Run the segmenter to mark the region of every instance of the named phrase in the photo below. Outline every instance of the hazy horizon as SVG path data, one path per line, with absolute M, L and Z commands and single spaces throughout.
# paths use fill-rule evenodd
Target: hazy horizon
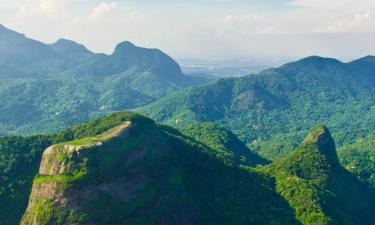
M 215 59 L 266 58 L 278 59 L 289 58 L 295 59 L 313 55 L 337 58 L 343 61 L 348 61 L 368 55 L 375 55 L 375 46 L 371 44 L 375 37 L 375 2 L 368 0 L 361 1 L 347 0 L 333 0 L 328 3 L 321 0 L 266 0 L 261 2 L 250 0 L 202 0 L 186 1 L 156 0 L 151 3 L 143 0 L 139 1 L 124 0 L 110 1 L 66 0 L 18 0 L 12 1 L 0 0 L 0 23 L 11 29 L 24 34 L 29 37 L 48 43 L 52 43 L 61 38 L 73 40 L 85 45 L 89 49 L 95 52 L 111 53 L 117 43 L 125 40 L 130 41 L 139 46 L 161 49 L 176 59 L 199 59 L 210 60 Z

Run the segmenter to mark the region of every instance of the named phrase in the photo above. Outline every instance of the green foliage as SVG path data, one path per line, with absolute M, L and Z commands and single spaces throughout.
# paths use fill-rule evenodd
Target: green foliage
M 125 121 L 133 121 L 133 123 L 138 123 L 141 121 L 148 121 L 149 124 L 154 122 L 136 113 L 127 112 L 125 113 L 116 113 L 94 120 L 82 124 L 50 135 L 43 135 L 26 137 L 14 136 L 0 137 L 0 217 L 1 218 L 0 224 L 17 224 L 25 210 L 30 192 L 33 179 L 37 173 L 43 150 L 53 144 L 77 139 L 88 138 L 102 133 L 113 127 L 121 124 Z M 58 154 L 57 157 L 65 157 Z
M 248 148 L 232 133 L 219 126 L 212 123 L 196 123 L 185 126 L 179 130 L 186 135 L 194 138 L 198 141 L 205 144 L 209 147 L 217 152 L 216 155 L 217 157 L 227 161 L 228 164 L 241 164 L 251 166 L 255 166 L 265 164 L 267 163 L 267 160 L 263 159 L 253 152 Z M 232 162 L 228 161 L 230 158 Z
M 50 132 L 67 128 L 69 126 L 116 111 L 143 106 L 173 91 L 186 87 L 208 82 L 207 78 L 185 76 L 176 62 L 160 50 L 141 48 L 127 42 L 118 44 L 113 54 L 109 55 L 92 53 L 83 46 L 72 41 L 60 40 L 54 44 L 49 45 L 30 39 L 21 34 L 0 26 L 0 133 L 16 134 L 30 134 Z
M 374 210 L 375 196 L 375 192 L 367 187 L 340 166 L 337 160 L 334 142 L 327 128 L 322 126 L 318 126 L 311 131 L 304 141 L 296 150 L 289 154 L 285 158 L 276 161 L 272 164 L 260 169 L 276 178 L 276 189 L 289 203 L 295 210 L 297 218 L 304 224 L 309 225 L 341 225 L 372 224 L 375 220 Z
M 0 217 L 1 219 L 0 224 L 17 224 L 26 207 L 31 188 L 33 178 L 38 170 L 40 160 L 43 149 L 51 144 L 49 138 L 43 136 L 21 137 L 9 136 L 11 137 L 4 137 L 0 138 Z
M 285 65 L 279 68 L 267 70 L 260 73 L 238 78 L 227 78 L 203 86 L 190 88 L 173 93 L 139 110 L 141 112 L 160 122 L 179 128 L 194 122 L 213 122 L 221 125 L 235 134 L 252 149 L 267 159 L 274 160 L 286 155 L 295 148 L 308 132 L 310 128 L 319 123 L 329 126 L 338 146 L 341 147 L 355 143 L 357 139 L 362 138 L 373 132 L 375 113 L 375 79 L 373 75 L 374 67 L 374 57 L 370 57 L 350 63 L 342 63 L 336 60 L 316 57 L 310 57 L 299 61 Z M 346 157 L 345 164 L 350 165 L 349 161 L 358 161 Z M 372 152 L 368 151 L 370 158 L 374 157 Z
M 29 224 L 36 220 L 38 224 L 45 224 L 52 223 L 56 224 L 85 223 L 95 222 L 101 224 L 179 224 L 183 223 L 206 224 L 299 224 L 294 218 L 293 211 L 289 206 L 274 190 L 274 181 L 267 176 L 239 168 L 235 165 L 227 165 L 215 155 L 215 151 L 207 146 L 183 135 L 173 129 L 151 123 L 146 119 L 132 125 L 127 136 L 112 139 L 100 146 L 89 149 L 79 157 L 73 157 L 69 160 L 74 164 L 79 164 L 83 161 L 87 162 L 81 170 L 86 172 L 76 180 L 71 172 L 50 176 L 38 176 L 34 182 L 34 189 L 43 184 L 47 185 L 52 182 L 57 182 L 59 188 L 55 189 L 61 191 L 68 205 L 75 205 L 74 216 L 68 216 L 72 211 L 52 199 L 46 198 L 41 198 L 39 194 L 31 196 L 31 202 L 49 202 L 53 204 L 34 205 L 25 213 L 22 224 Z M 82 193 L 77 203 L 77 196 L 68 194 L 81 190 L 90 190 L 90 195 Z M 58 220 L 62 214 L 68 220 Z M 47 215 L 41 219 L 38 215 Z
M 10 190 L 5 190 L 0 200 L 3 207 L 1 211 L 4 224 L 16 224 L 25 209 L 33 178 L 34 184 L 30 199 L 30 207 L 23 216 L 22 224 L 32 224 L 35 220 L 39 224 L 81 224 L 94 222 L 101 224 L 179 224 L 183 223 L 204 224 L 240 224 L 353 225 L 372 225 L 375 220 L 373 213 L 375 193 L 342 168 L 335 157 L 335 145 L 327 128 L 323 126 L 316 127 L 296 150 L 285 157 L 270 164 L 253 168 L 239 165 L 246 165 L 239 156 L 248 155 L 250 159 L 260 160 L 230 132 L 214 124 L 206 123 L 185 126 L 182 133 L 170 127 L 156 124 L 151 120 L 136 113 L 116 113 L 46 136 L 24 137 L 5 137 L 0 141 L 2 152 L 1 157 L 9 157 L 4 158 L 2 168 L 10 168 L 6 175 L 10 184 L 25 182 L 23 190 L 15 189 L 12 196 Z M 109 130 L 130 120 L 131 124 L 124 136 L 118 136 L 103 142 L 103 145 L 92 145 L 80 153 L 65 151 L 63 145 L 69 144 L 80 145 L 110 134 Z M 64 172 L 52 175 L 36 175 L 42 150 L 51 143 L 62 143 L 55 145 L 54 153 L 43 159 L 49 163 L 62 162 L 54 165 L 64 165 Z M 29 155 L 29 146 L 36 146 L 35 155 Z M 20 204 L 14 205 L 16 194 Z M 23 172 L 27 174 L 27 178 L 18 175 Z M 19 156 L 11 155 L 19 150 Z M 10 155 L 17 160 L 10 160 Z M 14 174 L 10 176 L 12 169 Z
M 346 169 L 355 174 L 361 179 L 366 182 L 375 187 L 375 134 L 371 134 L 366 137 L 358 139 L 354 144 L 346 145 L 338 149 L 338 153 L 342 163 Z

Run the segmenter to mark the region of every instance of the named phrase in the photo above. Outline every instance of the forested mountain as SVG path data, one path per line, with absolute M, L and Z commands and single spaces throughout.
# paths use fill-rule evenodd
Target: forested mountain
M 84 46 L 73 41 L 62 39 L 53 44 L 49 45 L 28 38 L 24 35 L 0 25 L 0 133 L 33 133 L 57 130 L 102 114 L 141 106 L 150 103 L 172 91 L 182 88 L 208 82 L 208 78 L 186 76 L 182 73 L 178 64 L 170 57 L 158 49 L 149 49 L 138 47 L 129 42 L 123 42 L 117 45 L 113 53 L 109 55 L 92 53 Z
M 185 76 L 175 61 L 160 50 L 141 48 L 129 42 L 118 43 L 111 55 L 93 53 L 84 46 L 71 40 L 61 39 L 52 44 L 44 44 L 0 25 L 0 137 L 0 180 L 0 225 L 27 224 L 164 224 L 305 225 L 375 225 L 375 57 L 369 56 L 347 63 L 333 59 L 314 56 L 245 77 L 223 79 L 210 83 L 207 78 Z M 100 117 L 105 114 L 134 107 L 151 118 L 130 112 L 119 112 Z M 68 128 L 72 124 L 94 118 L 99 118 Z M 16 135 L 50 132 L 31 136 Z M 326 126 L 315 124 L 324 124 L 332 129 L 332 135 Z
M 48 71 L 48 63 L 52 64 L 50 68 L 54 67 L 60 69 L 64 67 L 63 58 L 47 45 L 37 41 L 28 38 L 24 35 L 13 31 L 1 25 L 0 26 L 0 75 L 1 78 L 14 78 L 29 76 L 37 77 L 42 76 Z M 34 67 L 39 67 L 38 69 Z
M 1 203 L 2 224 L 16 224 L 24 211 L 21 224 L 228 224 L 241 224 L 268 225 L 272 224 L 321 225 L 372 225 L 375 221 L 374 215 L 375 193 L 355 177 L 341 167 L 337 158 L 334 142 L 325 126 L 315 127 L 301 145 L 294 151 L 285 157 L 270 164 L 266 162 L 258 162 L 256 167 L 246 165 L 246 161 L 237 161 L 233 155 L 257 157 L 252 152 L 239 144 L 227 144 L 238 141 L 222 128 L 209 124 L 185 127 L 183 134 L 173 128 L 157 124 L 145 117 L 132 113 L 117 113 L 51 135 L 28 138 L 14 137 L 12 142 L 5 138 L 0 139 L 0 152 L 3 158 L 8 158 L 8 174 L 2 170 L 2 176 L 8 176 L 9 186 L 16 189 L 22 187 L 24 192 L 10 190 L 5 188 L 0 199 Z M 26 206 L 28 193 L 31 193 L 27 209 Z M 34 177 L 33 183 L 31 191 L 31 181 Z
M 283 158 L 266 167 L 265 171 L 269 172 L 276 180 L 276 189 L 289 203 L 295 210 L 296 217 L 304 224 L 338 224 L 342 225 L 357 224 L 372 224 L 375 220 L 374 208 L 375 197 L 375 193 L 373 188 L 368 188 L 353 175 L 341 167 L 335 149 L 335 143 L 328 129 L 324 126 L 315 126 L 298 148 Z
M 210 84 L 173 93 L 139 110 L 154 119 L 177 127 L 181 127 L 192 122 L 214 122 L 222 125 L 236 134 L 254 150 L 267 159 L 274 160 L 286 154 L 300 142 L 311 127 L 318 123 L 327 124 L 331 129 L 339 147 L 356 142 L 360 138 L 364 138 L 373 132 L 375 125 L 375 57 L 370 56 L 348 63 L 343 63 L 335 59 L 323 58 L 314 56 L 273 69 L 266 70 L 260 73 L 240 78 L 222 79 Z M 343 161 L 348 168 L 355 159 L 347 158 Z M 373 152 L 368 152 L 374 158 Z M 356 171 L 362 170 L 356 167 Z

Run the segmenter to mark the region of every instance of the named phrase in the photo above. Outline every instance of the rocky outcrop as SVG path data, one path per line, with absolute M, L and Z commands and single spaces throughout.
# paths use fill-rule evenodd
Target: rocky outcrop
M 126 180 L 121 178 L 115 181 L 107 183 L 90 183 L 72 188 L 72 184 L 84 176 L 89 168 L 87 162 L 92 160 L 99 151 L 106 151 L 105 147 L 118 138 L 126 140 L 131 126 L 131 122 L 126 122 L 121 125 L 114 128 L 100 135 L 95 137 L 58 144 L 48 147 L 43 153 L 38 175 L 34 180 L 31 195 L 27 209 L 20 224 L 32 224 L 34 225 L 56 223 L 60 218 L 66 218 L 80 208 L 82 203 L 89 201 L 94 196 L 105 194 L 113 197 L 122 201 L 127 201 L 135 196 L 136 192 L 144 187 L 147 180 L 145 177 L 137 177 L 133 179 Z M 74 221 L 78 221 L 75 217 Z

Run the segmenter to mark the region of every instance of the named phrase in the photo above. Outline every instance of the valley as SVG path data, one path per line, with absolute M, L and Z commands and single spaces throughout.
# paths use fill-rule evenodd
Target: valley
M 249 65 L 238 70 L 221 65 L 215 73 L 224 79 L 206 73 L 206 68 L 185 75 L 177 62 L 161 50 L 139 47 L 128 41 L 120 42 L 111 54 L 95 53 L 75 41 L 60 39 L 52 44 L 46 44 L 0 25 L 0 225 L 94 224 L 193 225 L 199 224 L 274 225 L 375 225 L 375 56 L 368 56 L 349 62 L 317 56 L 312 56 L 274 68 L 260 70 Z M 225 76 L 227 68 L 232 74 Z M 251 74 L 238 74 L 250 70 Z

